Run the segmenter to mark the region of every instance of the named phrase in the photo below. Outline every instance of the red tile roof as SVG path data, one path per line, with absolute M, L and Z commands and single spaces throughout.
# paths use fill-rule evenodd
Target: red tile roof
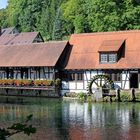
M 72 35 L 69 42 L 73 46 L 72 49 L 71 53 L 66 69 L 123 69 L 136 68 L 140 68 L 140 30 L 135 30 L 133 31 L 124 31 L 114 32 L 96 33 L 76 34 Z M 122 40 L 118 43 L 115 44 L 117 44 L 113 49 L 112 43 L 108 43 L 112 45 L 111 46 L 109 49 L 110 50 L 117 50 L 122 42 L 124 39 L 125 41 L 125 54 L 124 58 L 121 58 L 117 63 L 109 64 L 101 64 L 99 61 L 99 53 L 98 51 L 103 47 L 101 47 L 103 43 L 106 40 Z M 105 45 L 102 46 L 106 47 Z
M 27 44 L 21 45 L 0 46 L 0 67 L 27 67 L 34 66 L 32 67 L 47 66 L 55 66 L 66 45 L 67 43 L 67 41 L 59 41 L 55 42 L 39 43 L 30 44 L 26 45 Z
M 0 45 L 7 45 L 9 43 L 11 43 L 9 42 L 15 38 L 15 34 L 8 34 L 6 35 L 0 36 Z
M 102 52 L 112 52 L 110 51 L 114 52 L 117 52 L 120 48 L 124 42 L 126 40 L 104 40 L 99 48 L 99 50 L 97 51 Z

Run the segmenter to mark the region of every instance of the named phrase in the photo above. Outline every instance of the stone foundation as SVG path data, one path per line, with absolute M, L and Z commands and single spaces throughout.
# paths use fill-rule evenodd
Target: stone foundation
M 58 93 L 58 91 L 52 90 L 38 90 L 24 89 L 0 89 L 0 95 L 9 96 L 20 96 L 35 97 L 51 97 L 54 98 L 52 97 L 56 98 L 60 97 Z

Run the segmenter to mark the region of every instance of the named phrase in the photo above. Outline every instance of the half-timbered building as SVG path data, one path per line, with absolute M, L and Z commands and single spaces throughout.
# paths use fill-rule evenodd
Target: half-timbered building
M 67 64 L 63 71 L 62 93 L 69 92 L 78 92 L 82 91 L 86 92 L 88 83 L 93 76 L 101 74 L 105 74 L 109 75 L 112 80 L 114 81 L 116 89 L 117 88 L 125 89 L 136 88 L 140 88 L 140 32 L 139 30 L 136 30 L 132 31 L 126 31 L 110 32 L 96 33 L 74 34 L 71 37 L 69 41 L 71 50 L 67 63 Z
M 53 80 L 58 74 L 59 67 L 58 66 L 59 61 L 61 56 L 65 50 L 66 44 L 67 46 L 67 41 L 58 41 L 56 42 L 38 43 L 19 45 L 8 45 L 0 46 L 0 79 L 32 79 L 30 80 L 41 79 L 41 80 L 46 79 Z
M 67 92 L 81 92 L 79 91 L 87 92 L 87 86 L 92 77 L 96 75 L 104 74 L 109 76 L 114 82 L 116 88 L 127 89 L 135 88 L 140 89 L 140 30 L 134 30 L 130 31 L 106 32 L 98 33 L 94 33 L 76 34 L 72 34 L 69 41 L 58 41 L 48 42 L 42 43 L 43 40 L 40 33 L 36 32 L 15 34 L 8 34 L 10 37 L 3 35 L 0 38 L 0 79 L 33 79 L 31 80 L 40 79 L 47 79 L 54 80 L 59 77 L 62 81 L 62 86 L 61 93 L 63 94 Z

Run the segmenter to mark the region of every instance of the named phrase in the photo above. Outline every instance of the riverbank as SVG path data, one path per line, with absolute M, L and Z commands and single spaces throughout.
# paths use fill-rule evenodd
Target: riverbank
M 96 98 L 97 95 L 93 94 L 89 95 L 82 92 L 78 93 L 68 93 L 63 96 L 63 100 L 76 100 L 86 102 L 140 102 L 140 90 L 133 89 L 131 90 L 124 90 L 114 91 L 109 94 L 105 94 L 101 97 L 103 98 Z

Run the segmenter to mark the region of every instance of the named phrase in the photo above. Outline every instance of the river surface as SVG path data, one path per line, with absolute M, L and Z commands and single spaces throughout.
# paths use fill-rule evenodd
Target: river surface
M 27 136 L 23 134 L 19 134 L 12 137 L 8 140 L 140 140 L 140 103 L 82 103 L 74 101 L 63 101 L 60 99 L 54 99 L 32 98 L 23 98 L 13 97 L 15 98 L 0 97 L 0 127 L 7 127 L 16 122 L 23 122 L 29 114 L 33 114 L 33 118 L 30 123 L 37 128 L 37 133 L 30 136 Z

